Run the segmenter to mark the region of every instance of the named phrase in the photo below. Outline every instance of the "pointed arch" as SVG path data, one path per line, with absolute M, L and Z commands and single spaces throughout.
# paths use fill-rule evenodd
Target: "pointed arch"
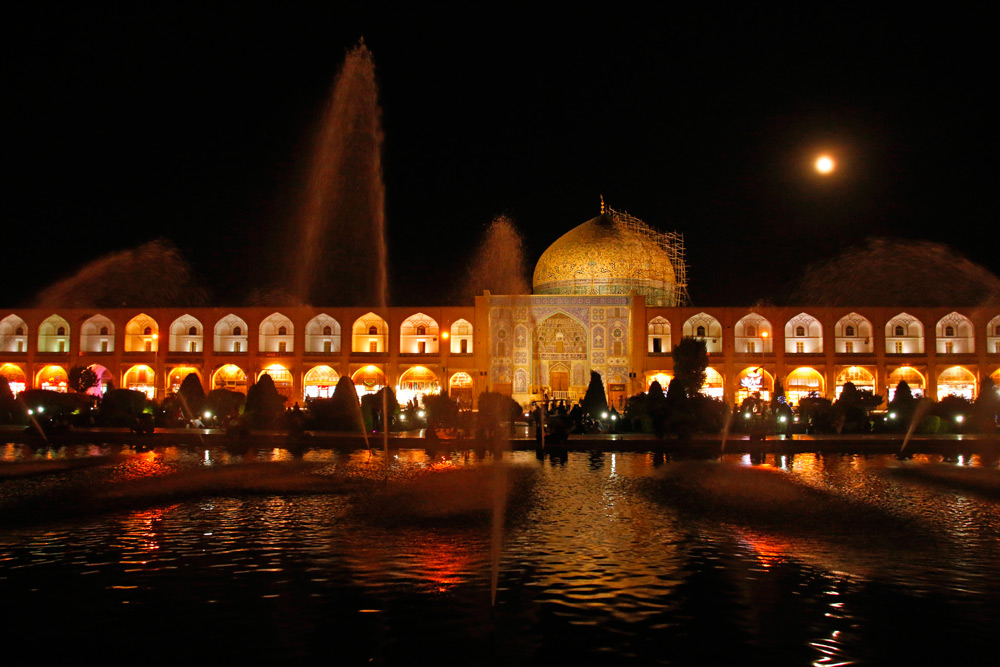
M 138 364 L 133 366 L 124 374 L 122 384 L 123 388 L 144 393 L 148 399 L 154 400 L 156 396 L 155 377 L 155 373 L 152 368 L 144 364 Z
M 51 364 L 45 366 L 36 374 L 34 386 L 39 389 L 64 393 L 68 393 L 68 375 L 65 369 L 59 365 Z
M 100 314 L 96 314 L 85 321 L 81 326 L 81 351 L 91 353 L 109 353 L 114 351 L 115 329 L 113 322 L 108 318 Z
M 217 369 L 213 374 L 212 379 L 212 389 L 224 389 L 244 394 L 246 394 L 247 388 L 247 376 L 243 369 L 236 365 L 232 364 L 225 364 Z
M 970 319 L 964 315 L 957 312 L 952 312 L 940 319 L 936 325 L 936 348 L 938 354 L 970 354 L 974 352 L 974 326 Z
M 248 330 L 247 322 L 232 312 L 218 321 L 214 328 L 214 352 L 219 353 L 234 353 L 239 354 L 247 352 Z M 245 375 L 244 377 L 244 394 L 245 392 Z
M 647 352 L 651 354 L 665 354 L 671 352 L 671 334 L 669 321 L 665 317 L 658 316 L 651 319 L 647 326 Z
M 686 320 L 682 329 L 682 335 L 686 338 L 696 338 L 705 342 L 707 351 L 711 353 L 717 353 L 722 351 L 723 344 L 722 329 L 721 325 L 717 319 L 705 312 L 701 312 Z
M 841 354 L 871 354 L 873 350 L 873 327 L 869 320 L 855 311 L 839 319 L 834 328 L 835 344 L 835 352 Z
M 305 330 L 305 352 L 312 354 L 338 354 L 341 350 L 341 326 L 338 321 L 328 314 L 322 313 L 312 318 L 307 324 Z
M 994 354 L 1000 355 L 1000 315 L 998 315 L 989 321 L 987 331 L 987 353 Z
M 158 336 L 158 324 L 153 318 L 143 312 L 131 319 L 125 326 L 125 339 L 124 344 L 126 352 L 157 352 Z
M 963 366 L 953 366 L 939 373 L 937 379 L 937 399 L 940 400 L 947 396 L 958 396 L 970 401 L 974 401 L 978 394 L 978 385 L 975 374 Z
M 333 368 L 327 365 L 317 365 L 312 368 L 306 373 L 303 383 L 303 396 L 305 399 L 316 398 L 332 398 L 337 384 L 339 380 L 339 375 Z
M 386 353 L 388 342 L 388 326 L 385 320 L 374 312 L 370 312 L 356 319 L 352 327 L 352 352 L 359 353 Z
M 266 353 L 289 353 L 293 351 L 294 335 L 294 326 L 290 318 L 283 314 L 276 312 L 267 317 L 260 323 L 259 332 L 258 351 Z
M 37 351 L 45 353 L 68 353 L 70 349 L 70 327 L 68 322 L 56 313 L 43 320 L 39 326 Z
M 451 353 L 456 354 L 468 354 L 473 352 L 473 327 L 466 319 L 459 319 L 452 323 L 450 330 L 451 344 Z
M 203 351 L 203 337 L 204 327 L 198 319 L 188 313 L 179 317 L 172 322 L 169 329 L 168 351 L 173 352 L 199 353 Z
M 769 355 L 773 350 L 773 328 L 770 322 L 761 315 L 752 311 L 740 319 L 734 327 L 734 336 L 737 353 L 750 354 L 764 353 Z
M 6 379 L 10 389 L 15 397 L 20 393 L 27 389 L 27 378 L 24 371 L 19 365 L 11 363 L 4 363 L 0 365 L 0 376 Z
M 0 352 L 22 353 L 27 351 L 28 331 L 28 327 L 24 320 L 14 314 L 12 314 L 0 320 Z
M 901 312 L 886 323 L 885 331 L 886 349 L 886 354 L 922 354 L 924 350 L 924 328 L 921 321 L 908 313 Z
M 793 354 L 823 353 L 823 337 L 822 326 L 819 320 L 810 314 L 803 312 L 790 319 L 785 326 L 785 352 Z
M 418 312 L 406 318 L 400 326 L 400 352 L 404 354 L 438 354 L 438 343 L 439 325 L 434 319 L 422 312 Z

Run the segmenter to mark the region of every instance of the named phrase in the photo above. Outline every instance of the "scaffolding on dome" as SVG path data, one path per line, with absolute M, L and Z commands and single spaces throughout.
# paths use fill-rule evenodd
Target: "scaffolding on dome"
M 673 306 L 690 306 L 690 299 L 687 288 L 685 252 L 683 235 L 678 232 L 661 232 L 654 229 L 643 221 L 625 212 L 606 207 L 606 212 L 616 225 L 643 238 L 667 254 L 672 265 L 675 281 Z M 604 205 L 602 197 L 602 210 Z

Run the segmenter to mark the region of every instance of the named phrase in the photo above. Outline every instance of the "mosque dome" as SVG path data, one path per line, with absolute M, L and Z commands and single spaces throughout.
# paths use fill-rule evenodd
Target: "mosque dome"
M 669 237 L 650 228 L 639 220 L 613 213 L 598 216 L 574 228 L 557 239 L 542 255 L 536 265 L 533 277 L 533 293 L 545 295 L 625 295 L 634 292 L 645 296 L 649 306 L 676 306 L 682 298 L 676 264 L 684 261 L 671 246 Z

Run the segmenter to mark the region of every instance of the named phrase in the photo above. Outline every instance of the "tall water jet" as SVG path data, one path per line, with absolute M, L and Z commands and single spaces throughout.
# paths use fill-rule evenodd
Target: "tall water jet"
M 374 65 L 371 53 L 362 41 L 348 53 L 333 88 L 317 138 L 298 227 L 300 236 L 299 251 L 291 258 L 297 294 L 303 302 L 315 305 L 387 305 L 387 252 L 385 236 L 385 190 L 382 177 L 381 155 L 383 136 Z
M 935 242 L 879 238 L 869 238 L 864 245 L 849 249 L 825 263 L 807 268 L 799 287 L 792 296 L 793 303 L 828 306 L 925 306 L 1000 306 L 1000 278 L 946 246 Z
M 510 218 L 501 215 L 495 218 L 489 226 L 482 243 L 470 267 L 463 287 L 462 302 L 471 302 L 477 296 L 488 290 L 493 294 L 508 295 L 526 295 L 530 292 L 526 276 L 523 242 L 522 238 Z
M 492 221 L 468 272 L 462 297 L 466 302 L 485 292 L 490 292 L 490 331 L 513 331 L 517 318 L 530 318 L 529 288 L 526 276 L 522 238 L 508 217 L 500 215 Z M 508 482 L 508 472 L 502 458 L 509 449 L 509 440 L 497 431 L 495 441 L 491 443 L 495 458 L 493 479 L 491 541 L 491 604 L 495 605 L 498 586 L 500 558 L 503 544 Z
M 37 298 L 35 307 L 44 308 L 72 307 L 85 308 L 142 307 L 195 307 L 208 305 L 207 293 L 197 284 L 190 266 L 173 243 L 161 238 L 131 249 L 114 252 L 90 261 L 76 273 L 44 289 Z

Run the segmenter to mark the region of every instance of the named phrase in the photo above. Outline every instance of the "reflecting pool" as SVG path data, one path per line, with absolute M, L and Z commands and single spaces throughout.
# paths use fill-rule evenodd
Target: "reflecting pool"
M 147 451 L 97 445 L 48 451 L 11 444 L 0 448 L 0 592 L 4 607 L 3 635 L 48 657 L 99 654 L 114 662 L 177 659 L 312 661 L 325 658 L 337 664 L 551 664 L 555 661 L 583 661 L 587 664 L 884 664 L 981 659 L 989 655 L 1000 614 L 1000 473 L 994 460 L 822 455 L 767 456 L 761 463 L 736 455 L 710 461 L 673 460 L 652 453 L 574 452 L 554 457 L 519 451 L 505 454 L 501 476 L 490 453 L 393 451 L 388 472 L 378 453 L 311 450 L 298 458 L 281 449 L 242 451 L 169 447 Z M 498 479 L 505 485 L 506 521 L 495 607 L 490 606 L 490 491 Z

